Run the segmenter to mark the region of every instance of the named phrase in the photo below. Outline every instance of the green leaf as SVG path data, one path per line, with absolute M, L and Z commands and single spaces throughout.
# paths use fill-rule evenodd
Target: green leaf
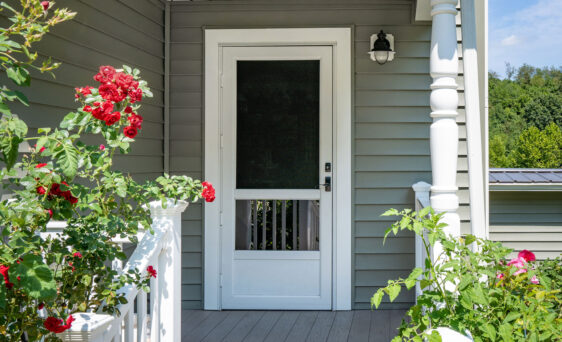
M 6 298 L 7 293 L 6 292 L 6 287 L 3 285 L 5 284 L 0 284 L 0 309 L 4 309 L 6 306 L 7 301 Z
M 419 268 L 415 268 L 410 274 L 406 280 L 405 279 L 405 284 L 407 288 L 407 289 L 411 289 L 416 284 L 417 280 L 422 273 L 423 273 L 423 269 Z
M 492 324 L 486 323 L 482 328 L 488 338 L 490 338 L 491 341 L 495 341 L 496 337 L 496 331 Z
M 7 115 L 11 114 L 11 112 L 9 108 L 6 104 L 2 103 L 0 103 L 0 111 L 2 114 L 6 114 Z
M 433 330 L 431 334 L 427 336 L 427 338 L 428 342 L 442 342 L 442 339 L 439 333 L 435 330 Z
M 506 317 L 504 320 L 504 323 L 508 323 L 520 317 L 521 315 L 521 313 L 517 312 L 510 312 Z
M 54 279 L 52 270 L 43 262 L 43 258 L 40 255 L 26 254 L 21 261 L 9 270 L 10 276 L 14 283 L 17 282 L 16 286 L 25 292 L 31 297 L 35 299 L 45 300 L 50 299 L 55 297 L 57 293 L 56 288 L 56 284 Z M 21 277 L 19 281 L 16 280 L 18 276 Z
M 73 178 L 76 174 L 78 166 L 78 154 L 71 142 L 67 141 L 62 144 L 62 149 L 56 153 L 55 157 L 58 158 L 57 162 L 65 175 L 70 178 Z
M 19 86 L 29 86 L 31 81 L 31 79 L 29 73 L 25 68 L 17 66 L 9 68 L 7 68 L 6 71 L 7 76 L 15 83 Z
M 399 284 L 395 284 L 387 287 L 389 297 L 391 302 L 393 302 L 399 294 L 401 290 L 401 286 Z
M 419 211 L 418 217 L 424 217 L 428 215 L 430 211 L 431 207 L 424 207 L 423 209 Z
M 27 98 L 24 94 L 19 91 L 2 90 L 2 94 L 3 96 L 10 101 L 18 100 L 23 104 L 26 106 L 29 106 L 29 102 Z
M 374 305 L 378 310 L 378 306 L 379 308 L 381 302 L 384 295 L 384 293 L 382 289 L 378 289 L 376 293 L 371 297 L 371 309 Z

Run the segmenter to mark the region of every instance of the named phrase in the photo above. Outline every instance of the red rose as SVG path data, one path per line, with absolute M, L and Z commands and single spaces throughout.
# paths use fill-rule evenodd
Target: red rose
M 35 168 L 41 168 L 47 166 L 47 163 L 40 163 L 36 165 Z
M 119 112 L 115 112 L 111 114 L 106 116 L 105 118 L 105 122 L 107 126 L 110 126 L 114 124 L 119 121 L 121 117 L 121 113 Z
M 141 127 L 143 120 L 142 116 L 136 114 L 132 114 L 127 118 L 130 123 L 131 126 L 137 128 L 137 129 L 141 129 Z
M 73 255 L 73 257 L 82 258 L 82 254 L 79 252 L 75 252 Z
M 215 190 L 210 182 L 205 182 L 207 181 L 203 182 L 202 183 L 203 188 L 202 192 L 202 196 L 206 201 L 207 202 L 213 202 L 215 199 Z
M 74 319 L 71 314 L 67 319 L 65 324 L 63 326 L 63 320 L 51 316 L 46 319 L 44 323 L 45 328 L 50 331 L 54 333 L 61 333 L 70 328 L 72 323 Z
M 53 210 L 52 209 L 48 209 L 47 211 L 51 219 L 53 216 Z
M 39 307 L 36 309 L 41 310 L 44 308 L 44 304 L 42 301 L 38 306 Z
M 122 73 L 119 73 L 115 74 L 115 81 L 116 85 L 122 89 L 124 91 L 131 87 L 131 84 L 133 80 L 133 76 L 126 74 Z
M 96 118 L 97 119 L 101 120 L 105 120 L 105 119 L 107 115 L 102 109 L 98 107 L 99 108 L 95 108 L 92 112 L 92 116 Z
M 130 138 L 134 138 L 138 133 L 138 129 L 132 126 L 126 126 L 124 129 L 124 135 Z
M 128 106 L 127 106 L 124 111 L 124 113 L 128 114 L 132 114 L 133 112 L 132 107 Z
M 536 259 L 535 254 L 530 251 L 525 249 L 519 252 L 518 255 L 519 258 L 522 258 L 528 262 L 535 261 Z
M 41 147 L 40 151 L 39 149 L 39 154 L 40 154 L 45 151 L 45 147 Z
M 42 1 L 41 4 L 42 8 L 43 6 L 44 11 L 47 11 L 48 10 L 50 6 L 50 2 L 48 1 Z
M 94 80 L 99 81 L 97 82 L 104 83 L 111 82 L 116 72 L 114 68 L 110 66 L 101 66 L 99 69 L 99 73 L 94 76 Z
M 36 189 L 36 192 L 40 195 L 44 195 L 46 193 L 46 189 L 42 186 L 38 186 Z
M 90 105 L 86 105 L 85 107 L 84 105 L 83 111 L 87 112 L 91 112 L 90 113 L 94 110 L 93 109 Z
M 104 144 L 100 144 L 99 146 L 99 150 L 102 151 L 106 150 L 105 149 L 105 145 Z
M 4 278 L 4 280 L 6 288 L 10 289 L 15 285 L 9 281 L 9 277 L 8 272 L 10 267 L 8 266 L 0 265 L 0 273 Z
M 138 102 L 142 100 L 142 95 L 143 93 L 141 89 L 137 89 L 131 88 L 128 90 L 128 94 L 130 98 L 130 102 L 133 103 Z
M 156 278 L 157 274 L 156 270 L 152 267 L 154 266 L 148 266 L 147 269 L 147 273 L 148 271 L 149 275 L 155 278 Z
M 56 183 L 53 183 L 49 192 L 50 195 L 61 195 L 60 184 Z
M 118 102 L 122 101 L 125 97 L 127 95 L 125 95 L 119 90 L 115 84 L 111 83 L 105 83 L 107 84 L 102 84 L 99 88 L 99 94 L 106 100 L 112 101 L 114 102 Z
M 135 89 L 137 89 L 139 85 L 139 82 L 134 80 L 132 81 L 130 86 Z
M 78 198 L 73 196 L 69 196 L 71 197 L 67 200 L 72 204 L 74 204 L 78 203 Z

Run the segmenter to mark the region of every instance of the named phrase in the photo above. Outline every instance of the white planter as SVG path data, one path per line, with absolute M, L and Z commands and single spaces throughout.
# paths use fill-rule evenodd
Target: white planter
M 449 328 L 441 327 L 433 330 L 437 331 L 439 333 L 442 339 L 442 342 L 473 342 L 473 339 L 462 334 Z M 431 329 L 428 333 L 432 333 Z

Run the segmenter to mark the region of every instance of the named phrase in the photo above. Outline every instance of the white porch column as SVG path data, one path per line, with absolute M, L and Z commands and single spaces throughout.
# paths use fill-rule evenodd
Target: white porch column
M 430 130 L 430 140 L 432 175 L 433 179 L 431 190 L 431 205 L 437 213 L 445 212 L 444 221 L 447 225 L 446 232 L 454 236 L 460 236 L 460 219 L 457 213 L 459 204 L 456 181 L 458 152 L 458 127 L 456 122 L 458 102 L 457 85 L 456 81 L 458 74 L 458 60 L 455 17 L 457 13 L 456 6 L 458 0 L 431 0 L 432 30 L 430 60 L 430 73 L 432 78 L 430 104 L 432 109 L 431 116 L 433 120 Z M 439 255 L 439 251 L 434 249 L 435 255 Z
M 181 220 L 181 214 L 187 208 L 188 202 L 169 200 L 168 198 L 165 209 L 160 201 L 151 202 L 149 206 L 153 222 L 152 226 L 154 230 L 168 231 L 167 240 L 164 245 L 162 252 L 158 258 L 158 272 L 156 281 L 158 281 L 158 291 L 156 303 L 151 303 L 152 306 L 157 303 L 159 310 L 154 310 L 159 313 L 159 317 L 152 317 L 153 321 L 158 322 L 159 336 L 151 341 L 181 341 L 181 335 Z

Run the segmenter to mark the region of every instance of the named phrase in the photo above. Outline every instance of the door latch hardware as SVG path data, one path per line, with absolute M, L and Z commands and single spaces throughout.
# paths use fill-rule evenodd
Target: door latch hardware
M 325 163 L 325 172 L 330 172 L 332 171 L 332 167 L 331 163 L 327 162 L 329 163 Z
M 331 192 L 331 178 L 330 176 L 326 176 L 325 178 L 325 182 L 324 184 L 320 184 L 320 186 L 324 186 L 326 192 Z

